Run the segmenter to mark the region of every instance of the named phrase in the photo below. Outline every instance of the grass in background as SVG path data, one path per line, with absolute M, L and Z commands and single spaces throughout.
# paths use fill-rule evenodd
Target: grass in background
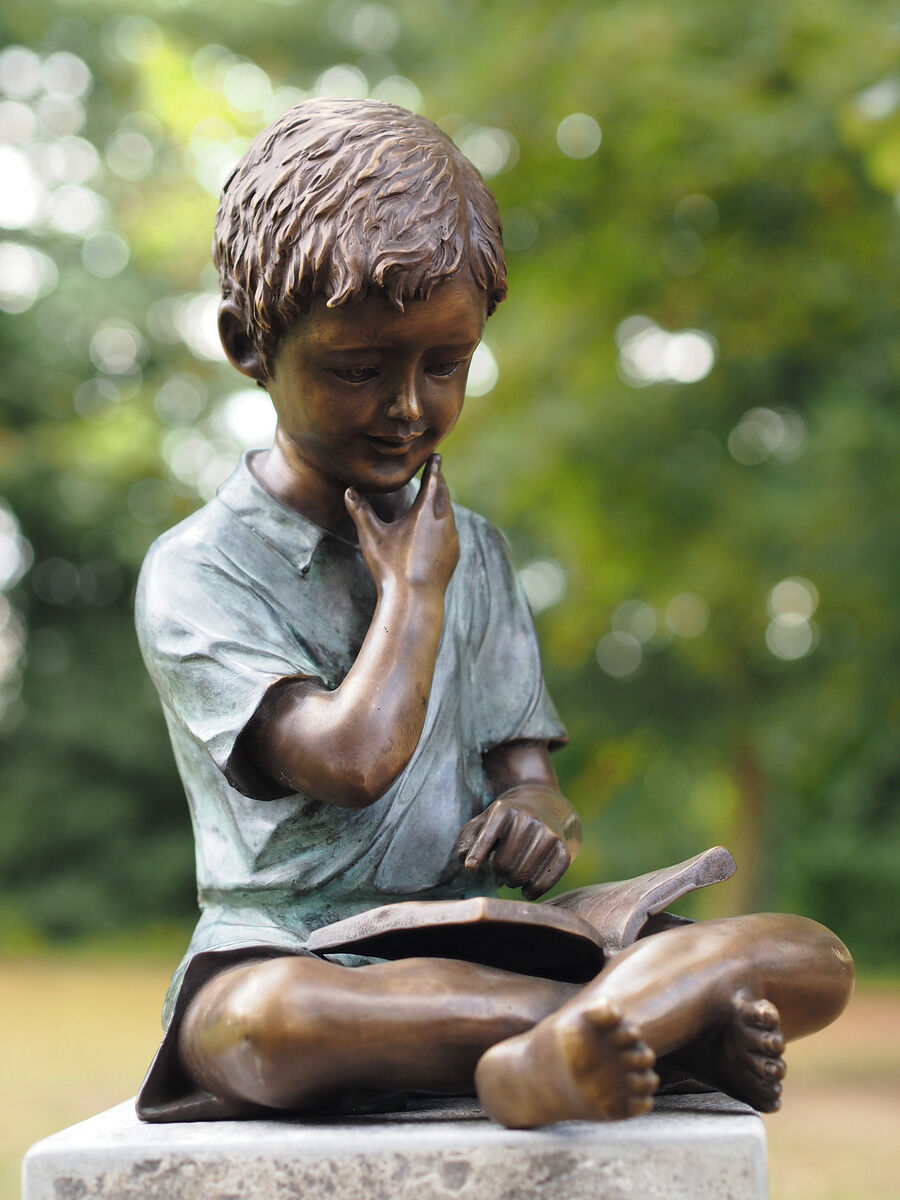
M 0 960 L 0 1052 L 6 1085 L 0 1111 L 0 1200 L 18 1200 L 20 1159 L 31 1142 L 133 1096 L 158 1042 L 160 1006 L 178 953 L 136 962 L 137 946 L 116 960 L 107 955 L 35 957 Z M 772 1200 L 900 1200 L 900 1161 L 895 1133 L 900 1126 L 900 985 L 863 985 L 844 1017 L 826 1033 L 790 1047 L 785 1111 L 767 1120 Z
M 21 1158 L 28 1146 L 38 1139 L 111 1106 L 134 1094 L 160 1039 L 160 1008 L 178 955 L 167 961 L 153 960 L 145 964 L 96 958 L 34 958 L 0 961 L 0 1059 L 5 1087 L 0 1105 L 0 1200 L 19 1200 Z

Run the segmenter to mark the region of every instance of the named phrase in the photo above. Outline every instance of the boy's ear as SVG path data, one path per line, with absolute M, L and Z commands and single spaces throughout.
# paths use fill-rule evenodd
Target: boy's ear
M 244 374 L 258 382 L 264 382 L 266 375 L 259 352 L 246 331 L 240 311 L 233 300 L 223 300 L 218 310 L 218 326 L 221 343 L 231 364 Z

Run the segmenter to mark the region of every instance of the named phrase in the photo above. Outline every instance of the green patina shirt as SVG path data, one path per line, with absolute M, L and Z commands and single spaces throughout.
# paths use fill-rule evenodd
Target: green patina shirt
M 465 507 L 454 506 L 461 555 L 446 594 L 444 622 L 424 729 L 410 762 L 378 802 L 355 812 L 299 794 L 286 794 L 243 759 L 238 738 L 271 686 L 284 678 L 306 678 L 334 690 L 355 661 L 375 608 L 375 585 L 357 547 L 324 531 L 271 496 L 256 480 L 245 458 L 211 502 L 153 543 L 142 570 L 136 600 L 138 634 L 144 658 L 160 697 L 193 821 L 201 917 L 171 989 L 166 1011 L 169 1016 L 184 972 L 193 955 L 206 950 L 271 947 L 302 951 L 312 929 L 391 901 L 493 894 L 491 875 L 465 872 L 454 849 L 461 828 L 491 801 L 481 757 L 490 748 L 518 738 L 564 742 L 565 732 L 545 691 L 531 615 L 498 531 Z

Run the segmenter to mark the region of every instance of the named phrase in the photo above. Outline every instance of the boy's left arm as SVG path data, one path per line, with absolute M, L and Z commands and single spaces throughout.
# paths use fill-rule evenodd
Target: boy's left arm
M 495 799 L 486 810 L 463 826 L 457 845 L 458 853 L 466 868 L 474 872 L 486 863 L 501 883 L 521 888 L 525 899 L 533 900 L 551 888 L 562 876 L 581 847 L 581 827 L 578 815 L 560 791 L 546 742 L 516 741 L 497 746 L 484 756 L 484 766 Z

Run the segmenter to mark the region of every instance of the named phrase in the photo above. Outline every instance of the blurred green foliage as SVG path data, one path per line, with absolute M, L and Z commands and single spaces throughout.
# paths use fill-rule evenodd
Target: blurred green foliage
M 865 962 L 900 961 L 900 749 L 897 742 L 897 321 L 900 248 L 900 28 L 893 3 L 833 0 L 724 6 L 719 0 L 535 0 L 148 1 L 138 12 L 121 0 L 9 0 L 0 16 L 0 225 L 0 497 L 0 687 L 2 942 L 31 931 L 54 938 L 191 918 L 194 906 L 189 822 L 157 704 L 138 657 L 129 611 L 136 573 L 149 541 L 208 495 L 267 418 L 263 393 L 253 397 L 216 352 L 211 324 L 216 283 L 207 258 L 218 185 L 255 131 L 305 94 L 371 94 L 415 106 L 448 129 L 490 178 L 505 218 L 512 294 L 486 329 L 499 378 L 469 406 L 445 450 L 454 495 L 504 526 L 536 609 L 549 683 L 573 740 L 558 762 L 562 782 L 586 819 L 586 850 L 569 877 L 576 883 L 637 873 L 723 840 L 740 858 L 740 878 L 698 904 L 704 913 L 762 906 L 801 911 L 830 923 Z

